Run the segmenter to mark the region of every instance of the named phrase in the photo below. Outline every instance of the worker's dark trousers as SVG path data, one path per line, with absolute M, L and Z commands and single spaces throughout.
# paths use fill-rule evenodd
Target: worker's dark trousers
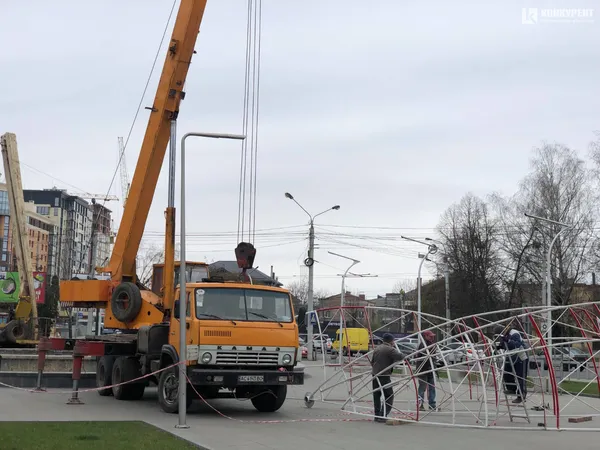
M 391 380 L 390 376 L 378 376 L 373 379 L 372 383 L 373 389 L 374 411 L 374 415 L 377 417 L 388 417 L 392 409 L 394 398 L 393 387 L 384 387 L 389 384 Z M 382 394 L 384 397 L 384 401 L 382 401 Z M 383 393 L 380 387 L 383 387 Z
M 517 363 L 514 364 L 515 370 L 515 377 L 520 389 L 520 393 L 518 392 L 516 393 L 521 395 L 524 400 L 527 394 L 527 386 L 528 364 L 528 358 L 524 361 L 518 359 Z
M 522 361 L 518 357 L 516 362 L 513 362 L 514 372 L 509 360 L 505 363 L 504 374 L 504 380 L 509 393 L 520 395 L 525 398 L 527 394 L 527 386 L 528 364 L 529 360 Z M 517 382 L 519 388 L 517 390 Z

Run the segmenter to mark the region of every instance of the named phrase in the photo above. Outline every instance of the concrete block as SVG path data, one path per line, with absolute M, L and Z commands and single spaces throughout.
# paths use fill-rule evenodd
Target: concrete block
M 24 388 L 35 388 L 37 383 L 37 373 L 29 372 L 18 372 L 14 371 L 8 372 L 4 372 L 0 371 L 0 382 L 9 386 L 0 385 L 0 387 L 7 388 L 13 387 Z M 52 389 L 72 389 L 72 376 L 71 372 L 65 372 L 59 373 L 55 372 L 53 373 L 44 373 L 42 381 L 42 387 Z M 79 385 L 80 389 L 95 388 L 95 374 L 82 374 Z
M 580 423 L 590 421 L 592 421 L 592 417 L 590 416 L 583 416 L 585 417 L 580 417 L 574 418 L 572 417 L 568 419 L 568 422 L 571 423 Z

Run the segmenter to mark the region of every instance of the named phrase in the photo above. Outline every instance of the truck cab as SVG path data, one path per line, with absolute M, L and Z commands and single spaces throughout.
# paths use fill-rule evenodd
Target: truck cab
M 192 390 L 188 396 L 188 404 L 199 394 L 204 399 L 222 397 L 249 398 L 258 411 L 271 412 L 278 410 L 285 401 L 288 385 L 303 384 L 303 372 L 297 370 L 298 338 L 298 328 L 294 318 L 291 296 L 287 290 L 275 287 L 233 282 L 201 282 L 187 284 L 186 327 L 187 374 Z M 165 368 L 177 362 L 181 344 L 179 336 L 180 325 L 179 300 L 176 299 L 169 326 L 168 342 L 162 349 L 160 368 Z M 178 369 L 174 367 L 163 372 L 158 380 L 159 402 L 163 410 L 176 413 L 178 407 L 177 390 L 172 387 L 177 385 Z M 174 297 L 179 299 L 179 286 Z

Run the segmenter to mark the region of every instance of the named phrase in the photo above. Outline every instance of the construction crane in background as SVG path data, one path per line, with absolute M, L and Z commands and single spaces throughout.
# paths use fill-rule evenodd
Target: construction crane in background
M 93 194 L 86 192 L 78 192 L 68 191 L 65 189 L 61 189 L 55 186 L 53 186 L 51 190 L 61 190 L 71 196 L 75 196 L 84 199 L 89 200 L 112 201 L 118 201 L 119 199 L 116 195 L 97 194 Z
M 69 195 L 80 197 L 80 198 L 88 200 L 113 201 L 118 201 L 119 199 L 117 196 L 113 195 L 100 194 L 82 193 L 72 192 L 68 192 Z
M 18 269 L 19 284 L 13 279 L 11 289 L 18 289 L 18 300 L 15 310 L 10 313 L 8 323 L 0 325 L 0 343 L 6 346 L 12 346 L 16 344 L 33 344 L 38 336 L 38 320 L 34 275 L 33 275 L 30 249 L 28 241 L 29 237 L 27 230 L 27 217 L 25 211 L 19 158 L 17 147 L 16 135 L 12 133 L 5 133 L 1 138 L 1 146 L 8 196 L 8 200 L 13 232 L 13 239 Z
M 130 187 L 130 183 L 127 171 L 126 164 L 125 148 L 123 140 L 123 137 L 118 137 L 119 151 L 119 161 L 121 181 L 123 201 L 123 208 L 125 206 L 129 192 Z

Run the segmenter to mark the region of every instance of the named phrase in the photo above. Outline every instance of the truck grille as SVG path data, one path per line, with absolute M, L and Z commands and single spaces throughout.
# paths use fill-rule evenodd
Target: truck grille
M 231 331 L 223 330 L 204 330 L 204 336 L 207 337 L 229 337 L 233 336 Z
M 250 365 L 273 366 L 278 365 L 279 355 L 277 352 L 257 352 L 247 351 L 243 352 L 235 351 L 217 351 L 216 364 L 219 365 L 231 365 L 238 364 L 243 365 L 245 364 Z

